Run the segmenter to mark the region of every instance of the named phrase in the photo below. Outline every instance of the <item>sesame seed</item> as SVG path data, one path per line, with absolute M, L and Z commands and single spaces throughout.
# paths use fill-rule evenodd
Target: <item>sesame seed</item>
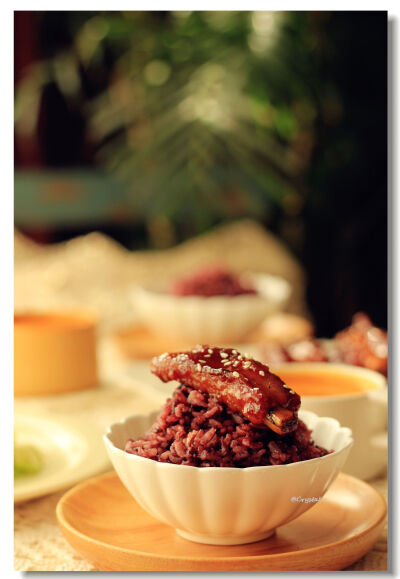
M 213 353 L 213 349 L 208 349 L 208 353 L 211 354 Z
M 295 394 L 295 392 L 291 389 L 288 391 L 292 394 Z
M 210 358 L 210 354 L 207 354 L 203 357 L 207 358 Z
M 251 366 L 251 362 L 250 361 L 246 361 L 243 365 L 243 368 L 246 369 L 250 367 Z
M 232 354 L 237 354 L 238 353 L 237 350 L 233 349 L 232 352 Z
M 198 363 L 196 366 L 197 371 L 199 371 L 200 372 L 202 368 L 201 366 L 202 365 Z
M 236 371 L 235 370 L 232 374 L 233 376 L 237 378 L 238 376 L 239 378 L 239 373 Z
M 226 359 L 224 358 L 228 358 L 228 354 L 224 352 L 220 352 L 220 357 Z
M 265 372 L 262 370 L 260 370 L 259 373 L 261 376 L 265 376 Z
M 204 363 L 206 363 L 206 361 L 202 359 L 200 359 L 199 362 Z

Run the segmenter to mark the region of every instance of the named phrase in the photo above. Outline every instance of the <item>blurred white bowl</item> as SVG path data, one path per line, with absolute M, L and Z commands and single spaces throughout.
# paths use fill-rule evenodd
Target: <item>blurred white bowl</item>
M 164 288 L 137 287 L 133 292 L 133 298 L 138 314 L 150 330 L 158 334 L 174 338 L 191 340 L 195 342 L 212 343 L 230 343 L 239 341 L 261 324 L 267 315 L 284 309 L 289 299 L 292 290 L 290 284 L 282 278 L 266 274 L 246 274 L 246 279 L 250 280 L 258 294 L 244 294 L 236 296 L 214 296 L 210 297 L 194 296 L 177 296 L 170 294 Z
M 118 475 L 125 486 L 138 503 L 155 518 L 176 528 L 178 534 L 190 540 L 202 543 L 230 545 L 259 541 L 271 535 L 276 528 L 296 518 L 314 505 L 325 493 L 343 466 L 353 442 L 351 430 L 341 426 L 335 419 L 318 416 L 310 411 L 300 411 L 299 416 L 312 431 L 315 443 L 335 452 L 325 456 L 305 461 L 284 465 L 241 468 L 195 467 L 159 462 L 127 453 L 123 450 L 129 438 L 138 439 L 153 424 L 158 412 L 147 415 L 134 415 L 110 426 L 103 439 L 110 459 Z
M 387 466 L 388 458 L 388 435 L 387 431 L 388 409 L 388 395 L 387 380 L 382 374 L 366 368 L 339 363 L 319 362 L 290 362 L 273 365 L 273 371 L 283 377 L 290 387 L 290 375 L 310 376 L 318 377 L 323 385 L 324 376 L 332 376 L 339 382 L 341 377 L 346 378 L 352 378 L 360 385 L 365 387 L 364 391 L 332 395 L 301 395 L 302 408 L 316 413 L 320 415 L 328 415 L 336 419 L 343 425 L 352 429 L 354 444 L 342 471 L 358 478 L 369 480 L 379 476 Z

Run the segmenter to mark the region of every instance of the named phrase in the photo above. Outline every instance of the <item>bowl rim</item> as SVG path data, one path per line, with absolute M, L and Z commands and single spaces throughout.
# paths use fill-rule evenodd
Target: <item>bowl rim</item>
M 320 395 L 303 395 L 302 399 L 314 401 L 318 400 L 326 402 L 340 402 L 344 400 L 352 400 L 372 396 L 374 392 L 383 392 L 387 390 L 387 378 L 382 374 L 374 370 L 364 367 L 347 364 L 340 362 L 282 362 L 277 364 L 271 365 L 277 374 L 281 371 L 289 374 L 303 371 L 305 372 L 334 374 L 337 373 L 350 375 L 361 379 L 364 377 L 374 383 L 376 387 L 372 389 L 350 394 Z
M 154 415 L 156 417 L 160 409 L 143 414 L 137 413 L 130 415 L 119 421 L 112 423 L 102 437 L 107 449 L 111 452 L 120 456 L 129 457 L 124 460 L 138 461 L 151 461 L 158 468 L 164 468 L 185 469 L 185 473 L 189 469 L 193 469 L 198 472 L 259 472 L 263 469 L 301 468 L 301 465 L 318 461 L 331 460 L 331 457 L 339 455 L 353 446 L 354 442 L 352 430 L 348 427 L 342 426 L 336 418 L 324 416 L 322 417 L 311 411 L 307 410 L 298 410 L 305 419 L 310 418 L 327 421 L 339 431 L 344 432 L 347 437 L 347 441 L 343 447 L 324 456 L 297 462 L 287 464 L 254 466 L 240 468 L 238 467 L 198 467 L 194 466 L 159 462 L 149 458 L 129 453 L 115 446 L 110 437 L 113 428 L 128 423 L 129 421 Z M 304 420 L 307 426 L 307 422 Z
M 75 333 L 95 329 L 99 322 L 99 317 L 95 310 L 91 308 L 82 307 L 76 308 L 72 307 L 68 307 L 64 309 L 57 308 L 51 309 L 21 309 L 14 312 L 14 332 L 43 332 L 57 334 Z M 56 321 L 59 323 L 45 323 L 51 321 Z
M 143 295 L 160 298 L 174 302 L 178 302 L 182 305 L 182 298 L 187 303 L 205 303 L 220 302 L 227 299 L 231 304 L 234 298 L 236 304 L 237 300 L 244 301 L 266 301 L 279 304 L 288 300 L 293 292 L 293 286 L 287 279 L 281 276 L 262 272 L 241 272 L 248 277 L 268 281 L 268 279 L 278 281 L 284 289 L 284 295 L 274 299 L 271 295 L 266 292 L 258 292 L 254 294 L 241 294 L 233 296 L 229 295 L 220 295 L 210 296 L 192 295 L 178 296 L 161 289 L 157 291 L 155 288 L 148 284 L 135 284 L 132 290 L 138 295 Z

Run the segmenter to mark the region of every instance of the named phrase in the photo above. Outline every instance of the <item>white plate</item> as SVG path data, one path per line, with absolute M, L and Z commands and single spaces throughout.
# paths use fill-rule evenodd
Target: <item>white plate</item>
M 14 420 L 16 438 L 20 444 L 29 444 L 34 446 L 42 453 L 44 460 L 44 466 L 38 473 L 16 477 L 14 483 L 14 502 L 19 502 L 38 497 L 69 487 L 87 478 L 97 474 L 110 468 L 110 463 L 103 448 L 102 433 L 97 426 L 85 420 L 66 417 L 30 416 L 17 413 Z

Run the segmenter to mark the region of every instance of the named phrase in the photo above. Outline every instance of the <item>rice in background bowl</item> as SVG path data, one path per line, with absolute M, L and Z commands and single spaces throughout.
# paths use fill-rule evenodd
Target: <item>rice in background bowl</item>
M 245 293 L 233 296 L 217 295 L 206 297 L 195 295 L 178 296 L 169 293 L 169 286 L 156 284 L 145 287 L 136 287 L 132 293 L 132 300 L 143 323 L 155 334 L 175 338 L 190 340 L 194 342 L 230 343 L 241 340 L 260 325 L 267 315 L 284 310 L 290 297 L 292 289 L 289 283 L 282 278 L 266 274 L 248 274 L 243 274 L 243 279 L 255 289 L 257 293 Z

